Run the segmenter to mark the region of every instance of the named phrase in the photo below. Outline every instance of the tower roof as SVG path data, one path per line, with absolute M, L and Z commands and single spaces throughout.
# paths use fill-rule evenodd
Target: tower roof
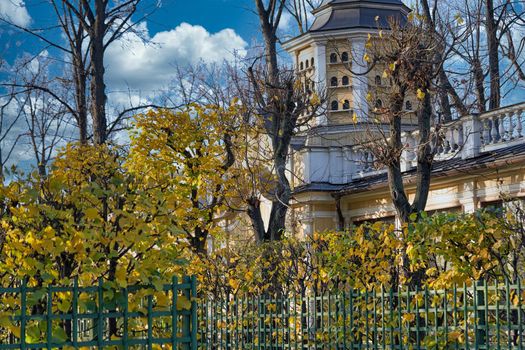
M 372 29 L 383 28 L 388 28 L 388 20 L 391 18 L 401 21 L 405 21 L 407 13 L 411 10 L 400 0 L 324 0 L 320 7 L 313 11 L 315 19 L 309 31 L 316 32 L 357 28 L 368 28 Z

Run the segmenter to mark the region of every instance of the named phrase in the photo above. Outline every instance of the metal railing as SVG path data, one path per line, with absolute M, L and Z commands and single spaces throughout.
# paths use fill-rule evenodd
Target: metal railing
M 197 320 L 196 281 L 194 277 L 184 277 L 181 284 L 174 277 L 171 284 L 143 285 L 116 289 L 101 280 L 94 286 L 79 286 L 77 280 L 70 286 L 29 287 L 24 280 L 16 287 L 0 288 L 1 309 L 0 314 L 0 349 L 38 349 L 95 347 L 100 349 L 106 347 L 140 348 L 167 347 L 174 349 L 196 349 Z
M 417 289 L 335 291 L 321 295 L 313 296 L 290 295 L 285 297 L 271 296 L 260 296 L 222 300 L 209 300 L 199 304 L 199 349 L 398 349 L 523 349 L 525 345 L 523 337 L 524 291 L 519 283 L 493 283 L 477 282 L 470 285 L 455 286 L 447 290 Z

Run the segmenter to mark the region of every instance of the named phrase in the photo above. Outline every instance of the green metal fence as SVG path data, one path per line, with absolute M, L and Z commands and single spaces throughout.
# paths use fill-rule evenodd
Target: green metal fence
M 120 289 L 111 288 L 101 280 L 94 286 L 79 286 L 76 280 L 73 286 L 52 286 L 44 288 L 29 287 L 24 281 L 16 287 L 0 288 L 0 349 L 45 349 L 75 347 L 100 348 L 148 348 L 196 349 L 197 320 L 196 285 L 195 277 L 184 277 L 181 284 L 175 277 L 171 284 L 132 286 Z
M 482 281 L 445 290 L 385 290 L 333 292 L 311 297 L 298 295 L 283 297 L 262 296 L 224 300 L 205 300 L 198 306 L 199 330 L 199 349 L 408 349 L 523 349 L 525 344 L 523 338 L 524 294 L 520 283 L 488 284 Z

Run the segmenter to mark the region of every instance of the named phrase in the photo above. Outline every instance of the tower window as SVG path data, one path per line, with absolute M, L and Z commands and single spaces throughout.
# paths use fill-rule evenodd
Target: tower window
M 330 63 L 336 63 L 337 61 L 337 54 L 335 53 L 331 53 L 330 56 Z
M 349 100 L 344 100 L 343 104 L 343 108 L 344 110 L 348 110 L 350 109 Z
M 341 57 L 342 62 L 346 62 L 350 59 L 349 58 L 348 52 L 343 52 L 341 56 Z
M 304 68 L 304 63 L 302 62 L 300 62 L 300 70 L 303 70 Z
M 345 86 L 349 85 L 349 80 L 348 76 L 343 76 L 342 79 L 342 85 Z
M 375 83 L 377 86 L 381 86 L 382 82 L 381 81 L 381 77 L 378 75 L 376 75 L 375 78 Z
M 311 67 L 314 67 L 314 59 L 312 56 L 311 61 Z
M 308 68 L 309 66 L 309 60 L 306 60 L 305 63 L 305 68 Z
M 412 111 L 412 105 L 411 101 L 406 101 L 405 104 L 405 109 L 410 111 L 411 109 Z
M 337 100 L 333 100 L 331 103 L 331 110 L 333 111 L 337 111 L 339 107 L 338 106 L 338 102 Z
M 338 81 L 337 77 L 332 77 L 330 80 L 330 86 L 334 87 L 338 85 Z

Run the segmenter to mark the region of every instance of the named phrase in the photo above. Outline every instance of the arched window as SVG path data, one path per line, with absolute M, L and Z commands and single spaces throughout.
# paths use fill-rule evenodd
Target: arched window
M 375 78 L 375 83 L 378 87 L 379 86 L 382 84 L 381 79 L 382 78 L 378 75 L 376 75 Z
M 309 60 L 306 60 L 305 63 L 305 68 L 309 68 Z
M 412 110 L 412 105 L 411 101 L 406 101 L 405 104 L 405 109 L 409 111 Z
M 350 108 L 349 100 L 344 100 L 342 109 L 345 110 L 349 110 Z
M 346 62 L 350 59 L 349 58 L 348 52 L 343 52 L 341 56 L 341 57 L 342 62 Z
M 381 99 L 377 99 L 375 103 L 375 108 L 382 108 L 383 104 Z
M 314 67 L 314 59 L 312 56 L 311 61 L 311 67 Z
M 302 62 L 300 62 L 300 70 L 303 70 L 304 68 L 304 63 Z
M 330 56 L 330 63 L 336 63 L 337 61 L 337 54 L 335 53 L 331 53 Z
M 343 76 L 342 79 L 342 85 L 344 86 L 348 86 L 349 84 L 349 80 L 348 76 Z
M 330 86 L 334 87 L 338 85 L 338 81 L 337 77 L 332 77 L 330 80 Z
M 337 111 L 338 109 L 338 102 L 337 100 L 333 100 L 331 103 L 331 110 L 333 111 Z

